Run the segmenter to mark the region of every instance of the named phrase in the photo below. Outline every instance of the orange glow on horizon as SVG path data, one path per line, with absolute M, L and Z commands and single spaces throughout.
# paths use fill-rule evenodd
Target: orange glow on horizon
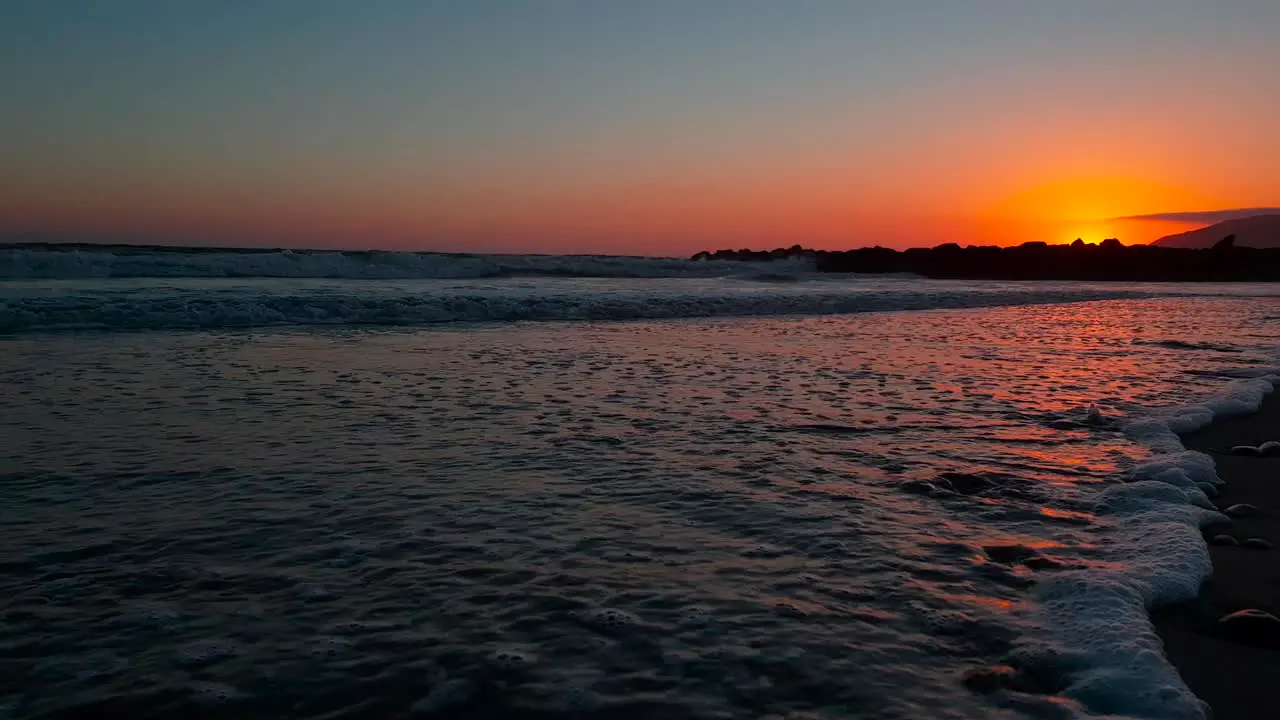
M 0 63 L 0 81 L 10 101 L 0 120 L 0 231 L 116 241 L 368 248 L 457 252 L 688 255 L 707 249 L 915 247 L 1119 240 L 1137 245 L 1192 226 L 1116 218 L 1280 206 L 1280 138 L 1272 120 L 1280 109 L 1270 69 L 1280 66 L 1276 3 L 1242 2 L 1228 13 L 1204 3 L 1165 12 L 1131 3 L 1049 3 L 1029 12 L 1016 3 L 934 3 L 927 13 L 906 3 L 831 3 L 797 12 L 762 6 L 730 12 L 655 3 L 551 3 L 496 12 L 484 3 L 388 3 L 346 3 L 298 18 L 251 3 L 212 3 L 219 11 L 160 11 L 145 2 L 90 18 L 49 2 L 47 11 L 6 14 L 7 48 L 20 62 Z M 189 45 L 180 62 L 156 63 Z M 102 41 L 112 52 L 87 52 Z
M 1122 220 L 1126 217 L 1227 206 L 1222 200 L 1188 188 L 1149 180 L 1121 177 L 1078 177 L 1047 182 L 1031 186 L 996 201 L 981 211 L 986 221 L 998 226 L 1042 226 L 1043 237 L 1034 238 L 1053 243 L 1069 243 L 1078 238 L 1090 243 L 1096 243 L 1108 238 L 1117 238 L 1128 244 L 1145 244 L 1171 233 L 1189 229 L 1186 223 L 1150 220 Z
M 278 187 L 272 192 L 221 186 L 175 188 L 117 187 L 105 192 L 82 188 L 12 188 L 0 202 L 0 229 L 166 238 L 194 244 L 228 237 L 227 243 L 492 252 L 586 252 L 687 255 L 704 249 L 802 246 L 835 250 L 875 245 L 899 248 L 942 244 L 1014 245 L 1029 241 L 1068 243 L 1078 238 L 1093 244 L 1114 236 L 1127 244 L 1141 244 L 1197 225 L 1149 220 L 1116 220 L 1125 216 L 1239 206 L 1241 202 L 1166 183 L 1128 178 L 1086 176 L 1029 184 L 1023 189 L 982 199 L 982 187 L 969 188 L 961 208 L 949 205 L 960 200 L 940 190 L 938 196 L 894 197 L 892 204 L 879 204 L 853 191 L 842 191 L 839 176 L 808 179 L 793 176 L 780 186 L 758 181 L 732 186 L 693 182 L 615 184 L 586 190 L 538 188 L 518 196 L 497 188 L 463 187 L 448 195 L 375 186 L 362 193 L 336 192 L 330 195 Z

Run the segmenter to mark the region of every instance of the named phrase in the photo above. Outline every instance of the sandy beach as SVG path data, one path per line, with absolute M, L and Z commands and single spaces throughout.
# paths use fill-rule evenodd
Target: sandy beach
M 1167 654 L 1194 692 L 1213 707 L 1215 720 L 1255 719 L 1280 717 L 1273 694 L 1280 680 L 1280 649 L 1262 633 L 1250 633 L 1247 641 L 1224 638 L 1218 620 L 1237 611 L 1254 609 L 1280 616 L 1280 551 L 1245 542 L 1257 537 L 1271 544 L 1280 544 L 1280 458 L 1231 454 L 1232 446 L 1255 445 L 1280 438 L 1280 397 L 1271 395 L 1257 414 L 1222 419 L 1203 429 L 1182 436 L 1185 447 L 1212 455 L 1224 484 L 1214 502 L 1222 510 L 1242 503 L 1254 506 L 1257 510 L 1226 523 L 1205 527 L 1214 569 L 1212 577 L 1203 585 L 1200 596 L 1192 602 L 1160 609 L 1153 617 Z M 1223 540 L 1220 535 L 1228 535 L 1239 544 Z

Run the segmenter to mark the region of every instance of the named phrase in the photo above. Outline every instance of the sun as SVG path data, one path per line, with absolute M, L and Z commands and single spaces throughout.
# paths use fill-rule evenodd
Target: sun
M 1098 243 L 1109 238 L 1117 238 L 1129 245 L 1153 240 L 1152 228 L 1140 227 L 1120 219 L 1124 217 L 1198 206 L 1195 194 L 1187 189 L 1141 179 L 1117 177 L 1079 177 L 1028 185 L 1018 192 L 1002 197 L 985 208 L 985 216 L 1040 229 L 1040 239 L 1053 243 L 1070 243 L 1078 238 L 1087 243 Z
M 1055 238 L 1057 242 L 1069 243 L 1081 238 L 1085 243 L 1099 243 L 1106 239 L 1118 237 L 1118 230 L 1113 223 L 1105 221 L 1090 221 L 1088 222 L 1068 223 L 1064 225 L 1064 230 L 1059 237 Z

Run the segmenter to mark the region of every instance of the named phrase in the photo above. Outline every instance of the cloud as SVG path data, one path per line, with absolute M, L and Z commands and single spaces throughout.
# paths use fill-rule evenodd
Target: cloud
M 1157 221 L 1211 224 L 1229 220 L 1259 215 L 1272 214 L 1280 214 L 1280 207 L 1260 207 L 1256 208 L 1227 209 L 1203 211 L 1158 213 L 1111 218 L 1116 221 Z

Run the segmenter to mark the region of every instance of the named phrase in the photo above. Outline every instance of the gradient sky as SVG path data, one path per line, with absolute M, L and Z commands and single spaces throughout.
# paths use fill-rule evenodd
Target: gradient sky
M 681 254 L 714 247 L 917 245 L 1120 238 L 1137 243 L 1185 226 L 1171 220 L 1108 220 L 1123 217 L 1280 205 L 1280 2 L 1271 0 L 463 0 L 0 0 L 0 229 L 199 242 L 498 251 Z

